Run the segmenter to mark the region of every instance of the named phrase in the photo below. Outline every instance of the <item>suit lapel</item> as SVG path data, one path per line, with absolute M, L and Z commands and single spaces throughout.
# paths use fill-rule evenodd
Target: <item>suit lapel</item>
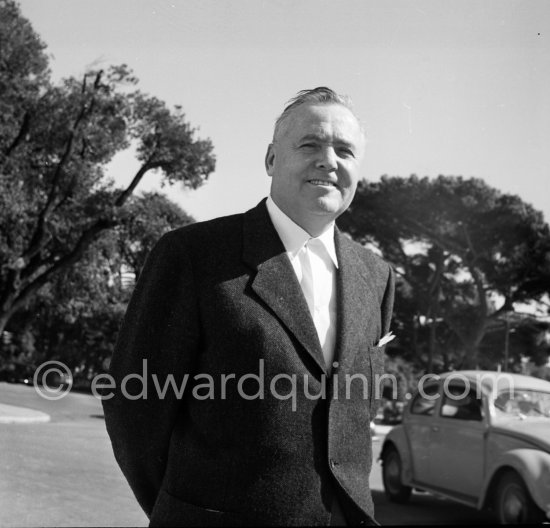
M 286 254 L 285 249 L 271 221 L 264 200 L 255 208 L 245 213 L 243 228 L 243 261 L 257 271 L 252 279 L 252 289 L 268 306 L 297 339 L 322 370 L 326 373 L 326 368 L 322 350 L 317 333 L 306 302 L 292 266 Z
M 359 255 L 354 243 L 336 229 L 335 234 L 335 243 L 339 267 L 337 282 L 338 299 L 337 306 L 337 334 L 336 357 L 341 364 L 350 367 L 361 343 L 365 343 L 365 329 L 374 328 L 372 322 L 377 296 L 375 288 L 364 261 Z

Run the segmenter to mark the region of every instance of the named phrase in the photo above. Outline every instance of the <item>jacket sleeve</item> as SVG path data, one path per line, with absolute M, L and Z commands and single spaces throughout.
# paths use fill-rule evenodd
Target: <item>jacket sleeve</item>
M 145 513 L 150 516 L 161 486 L 166 467 L 171 434 L 181 406 L 183 394 L 179 392 L 191 376 L 198 351 L 199 333 L 197 296 L 190 259 L 183 244 L 181 232 L 174 231 L 161 238 L 150 254 L 138 280 L 119 333 L 110 368 L 114 388 L 102 396 L 107 429 L 117 461 Z

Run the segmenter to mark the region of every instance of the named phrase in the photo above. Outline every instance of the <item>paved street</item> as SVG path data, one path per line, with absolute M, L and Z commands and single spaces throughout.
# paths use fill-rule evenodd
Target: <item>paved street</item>
M 147 520 L 134 499 L 114 459 L 105 427 L 100 402 L 91 396 L 72 392 L 60 401 L 50 401 L 39 398 L 32 387 L 0 383 L 0 402 L 28 407 L 50 414 L 52 420 L 48 423 L 26 424 L 0 424 L 0 527 L 29 526 L 147 526 Z
M 147 520 L 135 501 L 114 459 L 106 432 L 100 402 L 91 396 L 72 392 L 60 401 L 50 401 L 40 398 L 32 387 L 0 383 L 0 403 L 27 407 L 50 415 L 50 422 L 30 424 L 0 424 L 0 527 L 32 526 L 147 526 Z M 390 504 L 384 496 L 379 463 L 375 463 L 371 482 L 378 520 L 382 525 L 416 525 L 489 524 L 493 519 L 489 515 L 425 494 L 415 493 L 409 505 Z M 382 436 L 374 440 L 375 458 L 379 453 Z
M 376 461 L 371 474 L 371 487 L 376 510 L 376 519 L 383 525 L 414 525 L 418 526 L 435 525 L 473 525 L 496 524 L 493 516 L 487 512 L 480 512 L 476 510 L 433 495 L 414 491 L 409 503 L 403 505 L 392 503 L 386 498 L 383 489 L 381 469 L 381 464 Z M 380 452 L 383 436 L 373 442 L 374 455 L 377 459 Z

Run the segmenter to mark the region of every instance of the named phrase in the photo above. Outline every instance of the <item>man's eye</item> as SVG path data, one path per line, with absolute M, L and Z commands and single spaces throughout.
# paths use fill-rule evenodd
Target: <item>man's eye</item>
M 347 157 L 355 157 L 355 155 L 353 151 L 351 149 L 347 148 L 340 148 L 339 151 L 340 156 Z
M 305 143 L 307 144 L 302 144 L 300 147 L 304 149 L 312 149 L 316 148 L 316 145 L 312 143 Z

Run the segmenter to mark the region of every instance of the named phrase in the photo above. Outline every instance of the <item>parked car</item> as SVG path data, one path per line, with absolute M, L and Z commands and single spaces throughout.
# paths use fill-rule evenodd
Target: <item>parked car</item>
M 480 509 L 487 508 L 494 510 L 500 522 L 517 524 L 542 522 L 550 518 L 550 382 L 523 375 L 482 371 L 457 371 L 431 377 L 429 381 L 419 384 L 419 390 L 413 395 L 404 411 L 402 424 L 395 426 L 385 438 L 380 457 L 383 465 L 383 480 L 386 494 L 391 501 L 401 503 L 408 501 L 413 488 L 431 492 Z

